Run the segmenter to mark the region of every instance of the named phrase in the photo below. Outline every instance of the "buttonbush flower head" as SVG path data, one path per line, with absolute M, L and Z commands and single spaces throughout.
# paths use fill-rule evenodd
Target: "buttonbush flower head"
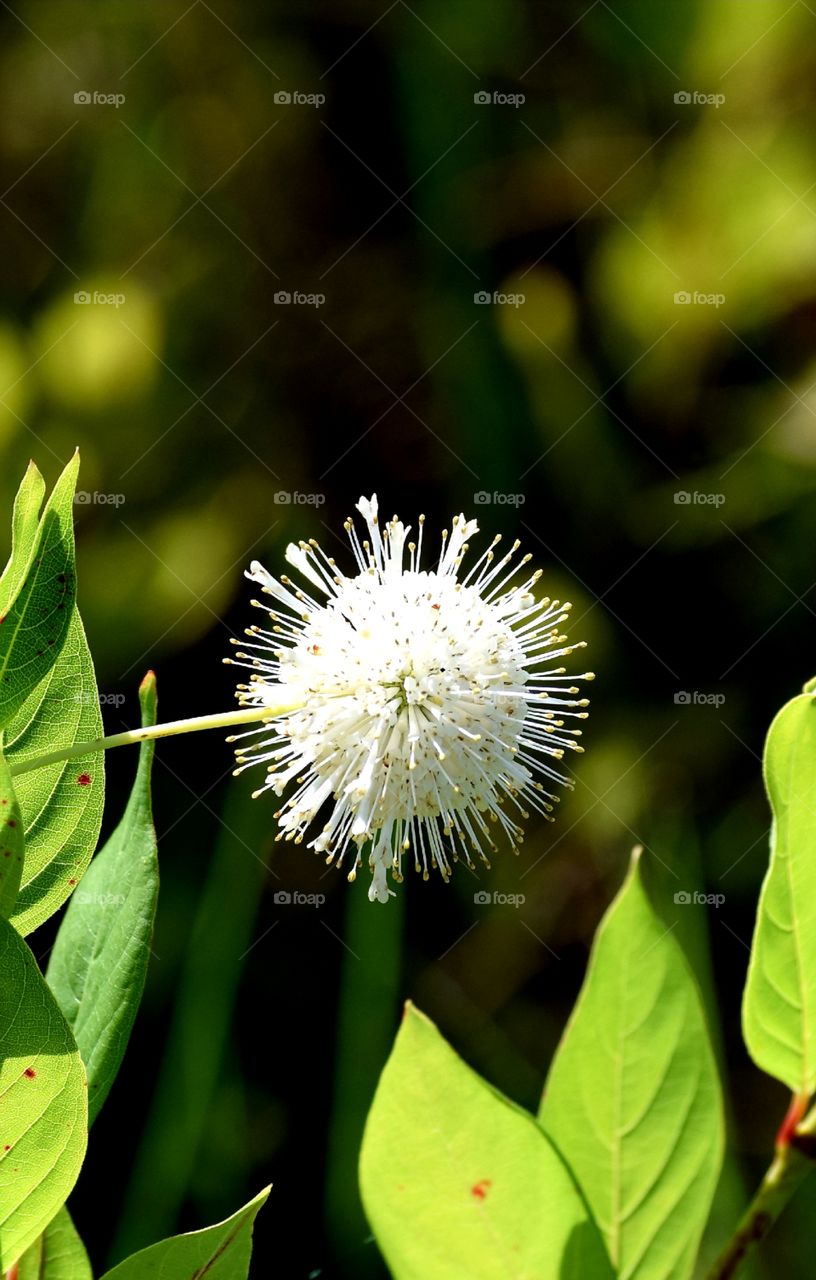
M 252 626 L 237 660 L 252 669 L 251 682 L 238 687 L 242 705 L 270 708 L 270 719 L 242 736 L 237 772 L 252 765 L 266 765 L 266 779 L 255 796 L 268 790 L 288 797 L 276 814 L 280 838 L 303 842 L 355 877 L 365 855 L 373 875 L 368 897 L 388 901 L 388 871 L 399 884 L 406 858 L 426 877 L 436 867 L 447 881 L 453 860 L 474 867 L 473 855 L 487 863 L 498 833 L 516 852 L 523 835 L 520 823 L 533 809 L 548 817 L 557 798 L 552 788 L 569 783 L 559 764 L 566 750 L 575 750 L 587 703 L 573 682 L 593 675 L 569 676 L 561 661 L 584 643 L 568 644 L 561 630 L 571 606 L 533 593 L 542 571 L 528 572 L 529 555 L 518 557 L 518 542 L 501 555 L 497 535 L 478 557 L 468 549 L 478 524 L 459 514 L 443 534 L 441 554 L 433 567 L 422 568 L 424 516 L 419 519 L 417 537 L 396 517 L 381 527 L 376 496 L 356 504 L 368 531 L 362 541 L 351 518 L 345 523 L 357 569 L 348 577 L 314 540 L 288 546 L 286 557 L 299 579 L 275 578 L 256 561 L 246 574 L 273 603 L 252 602 L 269 612 L 270 627 Z M 299 708 L 276 717 L 280 705 Z

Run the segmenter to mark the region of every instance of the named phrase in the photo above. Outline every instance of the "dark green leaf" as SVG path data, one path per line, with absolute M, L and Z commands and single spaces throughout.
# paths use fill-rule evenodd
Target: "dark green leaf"
M 104 1280 L 206 1280 L 247 1280 L 251 1255 L 252 1234 L 255 1216 L 268 1197 L 270 1188 L 266 1188 L 251 1202 L 226 1221 L 204 1230 L 170 1238 L 136 1253 L 105 1274 Z
M 88 1074 L 90 1123 L 96 1117 L 120 1066 L 144 987 L 158 893 L 158 864 L 155 832 L 152 819 L 150 785 L 154 742 L 141 744 L 137 774 L 125 814 L 103 849 L 97 854 L 70 903 L 53 948 L 47 972 L 48 981 L 77 1041 Z M 156 723 L 156 684 L 151 671 L 140 686 L 143 726 Z

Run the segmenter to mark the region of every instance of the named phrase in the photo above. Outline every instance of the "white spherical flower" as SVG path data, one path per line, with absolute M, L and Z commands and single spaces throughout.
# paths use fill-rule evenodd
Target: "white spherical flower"
M 250 683 L 239 687 L 238 700 L 247 707 L 297 706 L 250 731 L 238 753 L 239 769 L 265 763 L 267 779 L 258 792 L 291 793 L 277 813 L 280 837 L 301 843 L 320 814 L 324 822 L 307 844 L 355 877 L 366 845 L 373 878 L 368 897 L 388 901 L 387 871 L 400 883 L 404 856 L 425 876 L 435 866 L 447 881 L 452 860 L 473 865 L 472 852 L 485 862 L 499 828 L 516 851 L 528 807 L 548 816 L 556 799 L 551 786 L 570 783 L 557 766 L 566 749 L 579 750 L 580 729 L 567 726 L 588 714 L 573 682 L 593 675 L 569 676 L 560 661 L 583 643 L 568 645 L 561 629 L 571 606 L 532 593 L 541 573 L 519 573 L 532 557 L 517 558 L 518 542 L 503 557 L 497 552 L 498 536 L 466 572 L 464 561 L 477 522 L 456 516 L 434 568 L 421 568 L 424 516 L 415 543 L 396 516 L 381 529 L 375 497 L 357 503 L 369 533 L 361 543 L 351 519 L 346 524 L 358 571 L 347 577 L 313 540 L 288 547 L 287 559 L 304 583 L 274 577 L 256 561 L 247 574 L 275 604 L 253 603 L 269 611 L 272 628 L 250 627 L 251 642 L 236 658 L 254 671 Z

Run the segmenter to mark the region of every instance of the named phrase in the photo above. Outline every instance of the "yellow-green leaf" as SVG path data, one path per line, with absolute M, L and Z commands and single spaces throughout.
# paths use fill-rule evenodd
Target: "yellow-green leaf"
M 85 1249 L 67 1210 L 63 1207 L 45 1230 L 19 1260 L 16 1280 L 93 1280 L 90 1263 Z
M 25 567 L 21 568 L 13 548 L 7 581 L 17 589 L 0 616 L 0 726 L 5 726 L 48 672 L 59 655 L 67 635 L 76 595 L 73 500 L 80 458 L 76 454 L 58 480 L 33 536 L 31 515 L 32 505 L 39 488 L 36 477 L 28 482 L 23 500 L 17 505 L 15 527 L 19 542 L 29 551 Z
M 71 894 L 87 868 L 99 837 L 104 800 L 104 751 L 99 751 L 20 775 L 13 780 L 25 824 L 26 851 L 22 881 L 12 921 L 21 933 L 28 934 L 58 909 Z M 78 611 L 74 609 L 69 634 L 60 656 L 43 681 L 33 691 L 4 731 L 6 760 L 11 768 L 32 757 L 101 737 L 103 727 L 92 660 Z
M 605 1238 L 610 1257 L 620 1280 L 682 1280 L 690 1275 L 719 1174 L 724 1143 L 721 1092 L 697 986 L 671 930 L 655 915 L 642 882 L 637 856 L 628 877 L 597 931 L 586 980 L 549 1074 L 540 1114 L 541 1122 L 573 1169 Z
M 0 917 L 8 918 L 12 914 L 17 898 L 22 876 L 25 852 L 24 823 L 7 761 L 0 750 Z
M 816 1093 L 816 700 L 810 691 L 791 700 L 780 710 L 769 729 L 764 756 L 764 776 L 773 816 L 770 865 L 761 891 L 743 1005 L 743 1030 L 749 1053 L 760 1068 L 786 1084 L 793 1092 Z
M 69 1029 L 27 945 L 8 921 L 0 919 L 0 1160 L 0 1271 L 7 1270 L 34 1243 L 64 1204 L 78 1176 L 87 1144 L 87 1092 L 85 1074 L 79 1053 Z
M 459 1058 L 425 1016 L 409 1005 L 392 1053 L 382 1075 L 367 1122 L 360 1161 L 361 1188 L 367 1215 L 395 1280 L 533 1280 L 611 1280 L 613 1274 L 600 1235 L 564 1161 L 532 1117 L 495 1091 Z

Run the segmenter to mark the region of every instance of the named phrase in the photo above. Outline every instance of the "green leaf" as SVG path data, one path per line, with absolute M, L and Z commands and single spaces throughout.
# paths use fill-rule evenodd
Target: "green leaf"
M 32 1245 L 66 1201 L 80 1170 L 87 1143 L 87 1093 L 84 1069 L 72 1035 L 25 942 L 8 922 L 0 919 L 0 1180 L 0 1272 L 7 1269 Z
M 9 560 L 0 579 L 0 615 L 4 614 L 20 587 L 34 544 L 39 522 L 39 514 L 46 488 L 45 483 L 35 464 L 30 462 L 15 499 L 12 520 L 12 548 Z
M 89 1124 L 95 1119 L 109 1091 L 121 1063 L 144 988 L 159 887 L 156 837 L 152 819 L 150 784 L 154 741 L 141 744 L 137 774 L 124 816 L 103 849 L 97 854 L 69 905 L 50 958 L 46 977 L 77 1041 L 87 1071 L 89 1088 Z M 140 686 L 143 726 L 156 723 L 156 682 L 151 671 Z
M 24 823 L 7 762 L 0 750 L 0 917 L 7 918 L 11 915 L 16 902 L 22 876 L 25 852 Z
M 749 1054 L 761 1069 L 785 1083 L 794 1093 L 816 1093 L 816 803 L 813 796 L 816 777 L 816 702 L 809 692 L 793 699 L 780 710 L 771 725 L 765 746 L 764 777 L 773 816 L 770 865 L 761 892 L 743 1004 L 743 1031 Z
M 392 1053 L 385 1067 L 368 1118 L 360 1160 L 361 1191 L 369 1220 L 395 1280 L 447 1280 L 459 1276 L 474 1280 L 607 1280 L 614 1276 L 596 1228 L 564 1162 L 534 1119 L 494 1090 L 462 1062 L 425 1016 L 409 1004 Z
M 64 1207 L 20 1259 L 18 1265 L 17 1280 L 93 1280 L 92 1273 L 87 1253 L 67 1211 Z
M 25 825 L 26 852 L 21 889 L 12 919 L 19 932 L 29 934 L 64 903 L 85 871 L 98 841 L 104 800 L 104 751 L 100 751 L 21 775 L 14 782 Z M 79 614 L 74 610 L 69 636 L 55 665 L 26 701 L 4 732 L 6 760 L 12 768 L 26 759 L 101 737 L 103 729 L 93 665 Z
M 76 453 L 57 482 L 34 535 L 30 537 L 32 503 L 38 487 L 36 477 L 28 482 L 23 499 L 16 503 L 15 526 L 19 544 L 31 545 L 25 569 L 20 573 L 13 549 L 9 581 L 20 584 L 0 619 L 0 725 L 5 727 L 54 664 L 66 640 L 76 592 L 73 520 L 73 502 L 79 459 Z
M 680 1280 L 690 1274 L 719 1173 L 724 1146 L 721 1093 L 698 990 L 679 945 L 652 908 L 644 888 L 637 854 L 625 882 L 597 931 L 585 983 L 550 1071 L 539 1120 L 572 1167 L 606 1240 L 611 1259 L 621 1280 Z
M 226 1221 L 203 1230 L 166 1239 L 133 1255 L 106 1273 L 102 1280 L 183 1280 L 242 1280 L 248 1277 L 254 1219 L 267 1198 L 271 1188 L 267 1187 L 251 1202 Z

